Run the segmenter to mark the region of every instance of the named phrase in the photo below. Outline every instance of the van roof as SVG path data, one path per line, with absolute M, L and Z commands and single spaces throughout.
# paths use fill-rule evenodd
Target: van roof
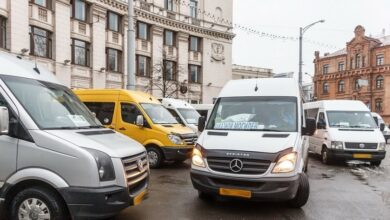
M 133 100 L 135 100 L 140 103 L 150 103 L 161 104 L 160 101 L 153 96 L 147 93 L 139 91 L 133 91 L 122 89 L 79 89 L 73 91 L 78 95 L 122 95 L 130 97 Z
M 190 104 L 182 100 L 170 98 L 163 98 L 161 102 L 162 102 L 162 103 L 165 107 L 169 107 L 171 106 L 175 108 L 179 108 L 194 109 Z
M 35 66 L 35 62 L 33 62 L 21 56 L 16 55 L 4 52 L 0 52 L 0 75 L 4 75 L 15 76 L 26 78 L 39 80 L 57 84 L 61 84 L 57 79 L 54 74 L 43 67 L 39 64 L 37 64 L 38 72 L 34 70 Z
M 296 80 L 291 78 L 259 78 L 257 79 L 230 80 L 224 87 L 220 93 L 218 97 L 231 97 L 254 96 L 287 96 L 300 97 L 300 92 L 298 84 Z M 256 92 L 256 90 L 256 83 L 258 88 Z
M 368 107 L 362 102 L 361 101 L 353 100 L 325 100 L 323 101 L 312 102 L 306 103 L 304 105 L 304 109 L 322 108 L 322 109 L 334 111 L 369 111 Z

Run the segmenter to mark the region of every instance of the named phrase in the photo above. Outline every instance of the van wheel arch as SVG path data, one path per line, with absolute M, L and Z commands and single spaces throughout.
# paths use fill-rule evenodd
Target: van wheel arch
M 333 164 L 332 163 L 333 161 L 329 154 L 329 152 L 328 148 L 324 143 L 321 150 L 321 159 L 322 163 L 326 164 L 327 165 Z
M 63 211 L 68 215 L 70 213 L 66 202 L 59 192 L 54 187 L 47 183 L 43 181 L 37 180 L 26 180 L 20 182 L 13 186 L 6 186 L 6 188 L 4 192 L 5 194 L 4 199 L 5 197 L 4 211 L 5 216 L 9 218 L 11 213 L 10 212 L 13 198 L 20 192 L 26 189 L 31 188 L 43 188 L 50 191 L 52 193 L 59 199 L 65 209 L 67 209 Z

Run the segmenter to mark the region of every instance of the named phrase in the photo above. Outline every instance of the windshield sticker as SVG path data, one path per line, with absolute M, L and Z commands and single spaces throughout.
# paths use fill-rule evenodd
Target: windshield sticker
M 258 122 L 218 122 L 220 123 L 216 123 L 215 126 L 216 129 L 226 129 L 243 130 L 249 130 L 258 129 Z
M 74 126 L 81 127 L 90 126 L 89 122 L 81 115 L 67 115 L 70 120 L 76 125 Z

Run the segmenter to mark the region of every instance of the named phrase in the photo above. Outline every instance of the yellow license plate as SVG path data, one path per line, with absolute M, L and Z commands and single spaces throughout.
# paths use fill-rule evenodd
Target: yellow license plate
M 358 159 L 371 159 L 372 157 L 372 155 L 370 154 L 353 154 L 353 158 Z
M 252 195 L 251 191 L 246 190 L 232 189 L 224 188 L 220 188 L 219 190 L 219 194 L 223 196 L 229 196 L 245 198 L 251 198 Z
M 141 203 L 144 198 L 146 194 L 146 190 L 142 192 L 133 199 L 133 202 L 134 206 L 139 205 Z

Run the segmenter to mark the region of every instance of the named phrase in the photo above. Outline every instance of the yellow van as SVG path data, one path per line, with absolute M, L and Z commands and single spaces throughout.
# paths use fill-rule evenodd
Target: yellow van
M 192 149 L 197 139 L 197 135 L 189 128 L 179 124 L 173 116 L 162 105 L 157 99 L 149 94 L 137 91 L 119 90 L 76 90 L 74 91 L 90 110 L 95 113 L 97 118 L 101 121 L 102 124 L 123 134 L 139 142 L 145 146 L 148 152 L 149 164 L 151 168 L 158 168 L 165 160 L 182 162 L 191 156 Z

